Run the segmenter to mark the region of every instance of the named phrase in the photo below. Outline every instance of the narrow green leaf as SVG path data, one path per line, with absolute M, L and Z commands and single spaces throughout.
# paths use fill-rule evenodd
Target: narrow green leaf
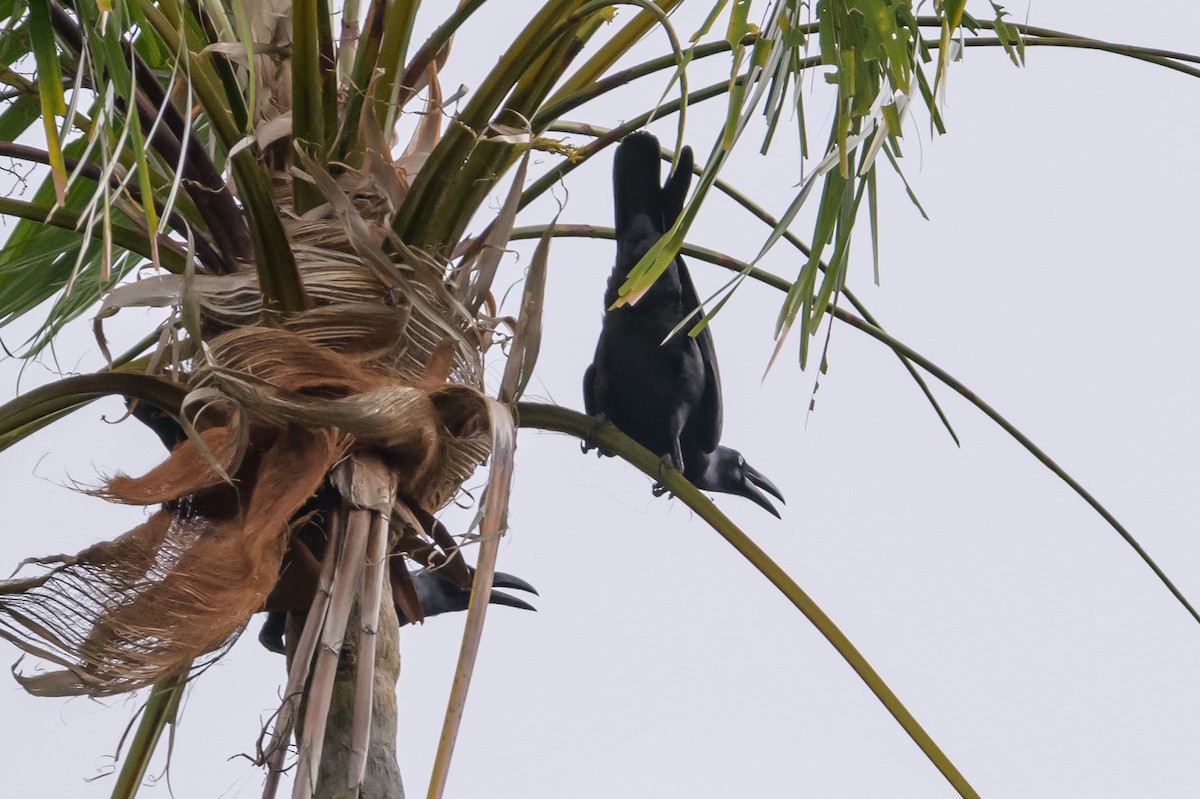
M 878 220 L 876 172 L 872 166 L 866 177 L 868 192 L 868 201 L 874 282 L 876 286 L 880 286 L 879 247 Z
M 67 110 L 57 48 L 55 44 L 48 0 L 29 0 L 29 32 L 37 70 L 36 78 L 43 120 L 43 131 L 50 156 L 50 166 L 53 175 L 57 203 L 61 204 L 65 202 L 67 174 L 55 117 L 65 115 Z

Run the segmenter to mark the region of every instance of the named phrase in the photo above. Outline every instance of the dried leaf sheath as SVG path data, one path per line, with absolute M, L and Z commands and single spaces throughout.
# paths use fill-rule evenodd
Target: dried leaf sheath
M 39 695 L 107 695 L 146 686 L 209 654 L 220 652 L 264 601 L 276 581 L 292 515 L 320 485 L 328 468 L 341 456 L 345 441 L 331 432 L 289 428 L 261 456 L 238 513 L 230 518 L 204 516 L 205 494 L 154 514 L 147 522 L 111 542 L 101 542 L 70 558 L 64 558 L 44 576 L 0 583 L 0 634 L 20 647 L 66 668 L 62 671 L 19 677 L 26 690 Z M 131 479 L 124 484 L 132 495 L 148 487 Z M 185 457 L 186 444 L 175 451 Z

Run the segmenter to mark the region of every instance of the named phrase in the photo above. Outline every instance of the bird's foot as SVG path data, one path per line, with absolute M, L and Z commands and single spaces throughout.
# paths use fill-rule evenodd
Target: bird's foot
M 668 468 L 682 473 L 682 465 L 676 463 L 674 458 L 668 454 L 664 454 L 659 461 L 658 474 L 659 480 L 652 486 L 652 496 L 659 497 L 670 492 L 665 485 L 665 473 Z
M 603 412 L 594 416 L 595 423 L 580 443 L 582 453 L 586 454 L 594 448 L 597 452 L 597 457 L 600 457 L 613 454 L 606 451 L 594 443 L 595 433 L 603 426 L 609 423 L 607 417 Z

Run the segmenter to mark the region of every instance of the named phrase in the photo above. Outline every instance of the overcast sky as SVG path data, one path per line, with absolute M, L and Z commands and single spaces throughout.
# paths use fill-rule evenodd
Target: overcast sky
M 737 496 L 715 501 L 784 567 L 848 635 L 984 797 L 1195 797 L 1200 791 L 1200 629 L 1114 531 L 1051 473 L 964 400 L 931 380 L 964 444 L 957 449 L 893 354 L 859 332 L 836 325 L 814 409 L 808 412 L 816 371 L 799 371 L 794 340 L 764 381 L 780 293 L 748 283 L 714 322 L 726 404 L 724 443 L 736 447 L 788 497 L 781 522 Z M 923 116 L 908 123 L 903 166 L 931 220 L 921 220 L 892 173 L 881 173 L 881 285 L 875 288 L 865 227 L 852 258 L 849 283 L 890 331 L 965 382 L 1053 456 L 1124 523 L 1189 597 L 1200 602 L 1200 423 L 1194 415 L 1198 226 L 1193 198 L 1200 174 L 1191 146 L 1200 125 L 1200 80 L 1109 54 L 1033 48 L 1019 71 L 997 49 L 974 49 L 952 69 L 945 114 L 950 134 L 932 139 Z M 784 598 L 680 502 L 651 496 L 650 480 L 619 461 L 582 456 L 574 439 L 522 430 L 509 531 L 498 565 L 539 587 L 538 614 L 500 608 L 491 611 L 447 794 L 451 797 L 951 797 L 954 792 L 831 647 Z M 73 551 L 137 525 L 141 510 L 109 506 L 71 489 L 118 470 L 136 473 L 160 459 L 159 443 L 133 421 L 114 427 L 119 401 L 89 407 L 0 455 L 7 515 L 0 568 L 29 556 Z M 245 759 L 285 680 L 283 659 L 262 650 L 250 633 L 190 689 L 169 776 L 176 797 L 256 797 L 262 775 Z M 9 678 L 0 690 L 6 796 L 105 797 L 111 790 L 110 757 L 143 694 L 104 701 L 31 699 Z M 582 409 L 580 378 L 596 342 L 613 245 L 569 240 L 552 248 L 542 355 L 528 396 Z M 401 762 L 410 796 L 423 795 L 461 636 L 461 615 L 403 631 Z M 1120 42 L 1199 52 L 1200 6 L 1181 0 L 1156 3 L 1152 13 L 1127 2 L 1034 3 L 1028 22 Z M 785 129 L 766 160 L 750 140 L 723 174 L 777 214 L 787 207 L 801 168 Z M 443 82 L 474 86 L 514 27 L 511 3 L 492 3 L 461 32 Z M 768 231 L 741 211 L 715 197 L 694 228 L 693 240 L 743 258 L 754 255 Z M 610 150 L 569 177 L 563 221 L 611 224 Z M 86 322 L 78 323 L 52 360 L 26 367 L 20 389 L 101 363 Z M 609 126 L 650 106 L 664 89 L 656 77 L 573 117 Z M 804 94 L 814 142 L 824 141 L 832 97 L 818 78 Z M 706 153 L 719 120 L 720 104 L 691 111 L 687 140 Z M 780 245 L 763 264 L 793 278 L 801 263 Z M 724 283 L 724 272 L 693 262 L 702 295 Z M 16 394 L 21 364 L 0 362 L 3 398 Z M 146 321 L 127 311 L 112 329 L 119 341 Z M 552 205 L 539 203 L 522 216 L 526 224 L 549 220 Z M 705 86 L 727 66 L 696 68 L 692 84 Z M 498 293 L 517 279 L 531 247 L 498 284 Z M 31 327 L 18 324 L 3 333 L 10 347 Z M 16 661 L 17 649 L 0 643 L 0 662 Z M 459 533 L 470 513 L 444 515 Z M 811 213 L 792 228 L 808 240 Z M 639 48 L 642 55 L 661 49 L 661 35 Z

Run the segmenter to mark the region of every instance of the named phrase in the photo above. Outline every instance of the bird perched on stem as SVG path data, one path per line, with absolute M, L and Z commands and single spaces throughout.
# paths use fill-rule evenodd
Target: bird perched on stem
M 584 375 L 584 398 L 586 413 L 606 420 L 684 473 L 699 489 L 742 495 L 778 516 L 764 491 L 783 501 L 779 489 L 732 448 L 721 446 L 722 418 L 721 385 L 711 330 L 707 325 L 694 336 L 677 329 L 691 314 L 698 321 L 703 315 L 698 295 L 684 260 L 677 255 L 661 276 L 636 301 L 613 307 L 630 272 L 680 216 L 692 175 L 693 155 L 689 146 L 681 149 L 677 166 L 663 185 L 659 141 L 647 131 L 627 136 L 616 149 L 613 174 L 617 258 L 605 292 L 606 311 L 594 358 Z

